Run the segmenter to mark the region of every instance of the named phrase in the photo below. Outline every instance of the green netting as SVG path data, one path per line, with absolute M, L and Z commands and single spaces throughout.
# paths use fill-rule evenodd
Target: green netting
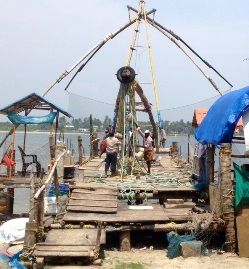
M 167 257 L 171 259 L 177 257 L 181 255 L 180 250 L 180 245 L 182 242 L 186 242 L 191 241 L 195 239 L 195 234 L 193 233 L 189 234 L 191 235 L 187 235 L 181 236 L 179 235 L 175 232 L 170 232 L 166 234 L 167 239 L 169 243 L 168 248 Z
M 8 117 L 10 121 L 14 124 L 42 124 L 47 123 L 52 124 L 57 114 L 57 112 L 51 112 L 47 115 L 43 116 L 24 116 L 17 114 L 13 112 L 8 112 Z
M 236 214 L 238 210 L 238 206 L 241 204 L 249 204 L 249 172 L 245 170 L 241 167 L 235 163 L 233 163 L 234 167 L 234 171 L 236 179 L 236 183 L 235 202 L 235 210 Z

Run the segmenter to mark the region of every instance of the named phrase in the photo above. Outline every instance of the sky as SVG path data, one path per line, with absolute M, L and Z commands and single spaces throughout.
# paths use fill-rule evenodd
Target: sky
M 69 69 L 108 34 L 114 32 L 136 15 L 133 11 L 128 12 L 127 5 L 138 8 L 140 2 L 136 0 L 38 0 L 34 1 L 28 0 L 0 0 L 0 86 L 1 92 L 0 109 L 33 92 L 43 95 L 49 87 L 64 71 Z M 232 88 L 212 70 L 191 54 L 193 58 L 214 81 L 222 93 L 248 86 L 249 82 L 249 59 L 249 38 L 249 21 L 248 17 L 249 1 L 245 0 L 236 1 L 232 0 L 147 0 L 146 5 L 146 10 L 157 9 L 154 19 L 164 27 L 171 30 L 179 36 L 194 50 L 232 84 Z M 150 39 L 160 110 L 165 110 L 197 103 L 218 95 L 217 91 L 182 51 L 164 35 L 153 27 L 149 26 Z M 103 46 L 76 77 L 68 88 L 69 92 L 108 104 L 114 104 L 119 88 L 119 83 L 115 75 L 118 69 L 125 65 L 134 29 L 132 25 Z M 131 65 L 136 71 L 138 80 L 142 83 L 145 94 L 156 109 L 153 86 L 147 83 L 152 81 L 148 54 L 148 50 L 144 48 L 135 50 L 132 58 Z M 79 67 L 79 66 L 46 94 L 45 98 L 67 111 L 78 111 L 82 118 L 87 117 L 88 113 L 83 111 L 84 104 L 75 107 L 69 100 L 69 96 L 65 88 L 68 83 Z M 143 28 L 143 24 L 140 31 L 138 46 L 143 47 L 147 46 Z M 92 106 L 94 116 L 94 111 L 101 111 L 101 106 Z M 5 121 L 6 117 L 0 115 L 0 121 Z M 194 106 L 192 106 L 190 112 L 192 116 Z

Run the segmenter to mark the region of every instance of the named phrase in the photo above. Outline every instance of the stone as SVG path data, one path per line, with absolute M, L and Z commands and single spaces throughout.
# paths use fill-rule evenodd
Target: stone
M 194 257 L 200 257 L 202 253 L 202 242 L 200 241 L 194 241 L 196 240 L 192 241 L 184 242 L 180 243 L 180 251 L 183 258 Z

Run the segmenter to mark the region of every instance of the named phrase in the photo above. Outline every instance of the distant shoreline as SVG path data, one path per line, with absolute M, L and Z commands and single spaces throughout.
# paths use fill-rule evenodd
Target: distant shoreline
M 90 135 L 90 132 L 65 132 L 64 135 L 72 134 L 79 135 Z M 50 134 L 50 132 L 44 131 L 45 132 L 41 131 L 27 131 L 27 133 L 32 134 Z M 167 136 L 186 136 L 189 134 L 167 134 Z M 7 133 L 10 131 L 0 131 L 0 133 Z M 24 133 L 24 131 L 16 131 L 16 133 Z M 102 132 L 98 132 L 96 133 L 101 134 L 105 132 L 103 131 Z M 193 134 L 190 134 L 190 136 L 193 136 Z M 53 134 L 55 134 L 54 131 Z M 57 135 L 59 134 L 58 132 Z
M 40 134 L 50 134 L 50 132 L 44 131 L 45 132 L 41 131 L 28 131 L 25 133 Z M 89 133 L 85 132 L 66 132 L 63 134 L 73 134 L 84 135 L 88 135 L 91 133 L 87 132 Z M 0 133 L 7 133 L 10 131 L 0 131 Z M 24 131 L 16 131 L 16 133 L 24 133 Z M 55 134 L 54 131 L 53 134 Z M 58 133 L 57 134 L 58 136 Z

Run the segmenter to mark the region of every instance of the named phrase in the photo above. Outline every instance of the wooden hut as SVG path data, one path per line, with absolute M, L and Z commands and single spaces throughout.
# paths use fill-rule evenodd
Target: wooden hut
M 6 175 L 0 177 L 0 189 L 7 189 L 8 197 L 6 213 L 11 215 L 13 211 L 14 188 L 30 188 L 30 180 L 23 180 L 23 177 L 25 177 L 27 168 L 32 164 L 35 164 L 37 177 L 40 177 L 41 165 L 38 158 L 35 154 L 26 154 L 25 152 L 27 140 L 26 142 L 27 126 L 29 124 L 49 124 L 50 128 L 49 129 L 50 148 L 52 149 L 56 145 L 58 128 L 58 121 L 60 113 L 67 117 L 71 117 L 71 115 L 65 111 L 49 101 L 35 93 L 32 93 L 24 97 L 1 109 L 0 110 L 0 114 L 6 115 L 13 124 L 13 127 L 5 137 L 0 145 L 1 147 L 8 137 L 8 136 L 12 135 L 12 140 L 10 146 L 10 150 L 4 154 L 1 164 L 8 166 L 7 173 Z M 20 176 L 15 173 L 15 151 L 17 146 L 19 150 L 22 160 L 22 171 Z M 16 145 L 15 141 L 16 137 L 16 131 L 19 125 L 24 125 L 23 145 Z M 43 115 L 44 110 L 49 114 Z M 55 120 L 55 127 L 53 125 Z M 22 179 L 20 184 L 20 179 Z

